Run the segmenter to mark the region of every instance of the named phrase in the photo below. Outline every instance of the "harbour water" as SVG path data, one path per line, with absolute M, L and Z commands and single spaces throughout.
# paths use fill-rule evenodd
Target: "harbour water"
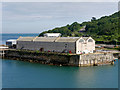
M 89 67 L 76 67 L 60 66 L 56 66 L 44 65 L 37 63 L 33 63 L 20 61 L 14 60 L 3 60 L 1 59 L 0 61 L 2 61 L 2 87 L 5 88 L 118 88 L 118 61 L 117 59 L 114 65 L 93 66 Z M 23 35 L 17 34 L 19 35 L 8 34 L 10 35 L 3 34 L 2 43 L 4 44 L 6 39 L 13 39 L 17 38 Z M 36 36 L 39 34 L 22 34 L 25 36 Z
M 118 86 L 118 65 L 116 61 L 115 65 L 96 66 L 92 67 L 67 67 L 61 66 L 63 67 L 57 66 L 44 65 L 37 63 L 32 63 L 20 61 L 12 60 L 2 60 L 2 82 L 3 88 L 117 88 Z

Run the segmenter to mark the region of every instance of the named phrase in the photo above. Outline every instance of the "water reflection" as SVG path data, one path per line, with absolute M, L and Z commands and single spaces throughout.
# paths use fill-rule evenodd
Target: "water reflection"
M 36 63 L 32 63 L 20 61 L 10 60 L 3 60 L 3 87 L 15 88 L 15 87 L 19 88 L 23 87 L 21 88 L 114 88 L 118 87 L 118 74 L 117 61 L 115 65 L 111 65 L 92 67 L 69 67 L 61 66 L 63 67 L 58 66 L 54 66 L 44 65 Z

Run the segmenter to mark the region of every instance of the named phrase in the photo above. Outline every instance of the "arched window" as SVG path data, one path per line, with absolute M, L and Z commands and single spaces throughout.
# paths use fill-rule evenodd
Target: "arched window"
M 83 38 L 82 40 L 81 38 L 79 42 L 84 42 Z
M 91 39 L 89 39 L 88 42 L 93 42 L 93 40 Z

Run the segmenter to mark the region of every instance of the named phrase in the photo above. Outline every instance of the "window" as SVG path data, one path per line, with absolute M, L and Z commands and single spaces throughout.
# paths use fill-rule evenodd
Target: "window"
M 89 39 L 88 42 L 93 42 L 93 40 L 91 39 Z
M 67 44 L 65 44 L 65 48 L 67 48 Z
M 81 38 L 79 42 L 84 42 L 83 38 L 82 40 Z
M 6 42 L 6 46 L 7 44 L 8 46 L 13 44 L 11 43 L 13 42 Z

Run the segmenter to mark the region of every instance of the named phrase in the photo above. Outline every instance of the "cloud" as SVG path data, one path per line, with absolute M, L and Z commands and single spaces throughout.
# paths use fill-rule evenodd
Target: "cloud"
M 43 30 L 45 30 L 53 28 L 57 26 L 62 26 L 68 24 L 70 24 L 76 21 L 78 22 L 89 21 L 93 15 L 94 16 L 97 18 L 99 18 L 99 17 L 112 14 L 117 11 L 118 8 L 117 3 L 111 2 L 104 3 L 102 2 L 97 3 L 87 2 L 38 2 L 22 2 L 18 3 L 14 2 L 13 3 L 5 2 L 3 4 L 3 25 L 4 32 L 28 32 L 24 30 L 25 29 L 29 30 L 29 32 L 40 32 Z M 35 27 L 35 31 L 34 29 Z
M 40 20 L 47 19 L 58 19 L 67 18 L 83 16 L 90 14 L 90 15 L 96 13 L 96 17 L 97 16 L 101 14 L 101 13 L 104 12 L 104 11 L 101 10 L 105 10 L 106 13 L 106 10 L 110 11 L 109 10 L 111 9 L 108 9 L 110 7 L 112 7 L 116 4 L 112 3 L 108 3 L 110 4 L 108 6 L 107 3 L 35 3 L 35 2 L 33 3 L 3 3 L 4 7 L 3 8 L 3 19 L 6 20 L 24 20 L 22 21 L 30 20 L 28 21 L 33 20 L 37 20 L 38 18 L 38 20 L 42 19 Z M 98 15 L 97 14 L 96 12 L 98 11 L 102 11 L 102 12 L 99 12 L 98 13 Z M 97 6 L 95 5 L 97 4 Z M 106 8 L 104 7 L 108 7 Z M 113 14 L 113 11 L 112 12 Z

